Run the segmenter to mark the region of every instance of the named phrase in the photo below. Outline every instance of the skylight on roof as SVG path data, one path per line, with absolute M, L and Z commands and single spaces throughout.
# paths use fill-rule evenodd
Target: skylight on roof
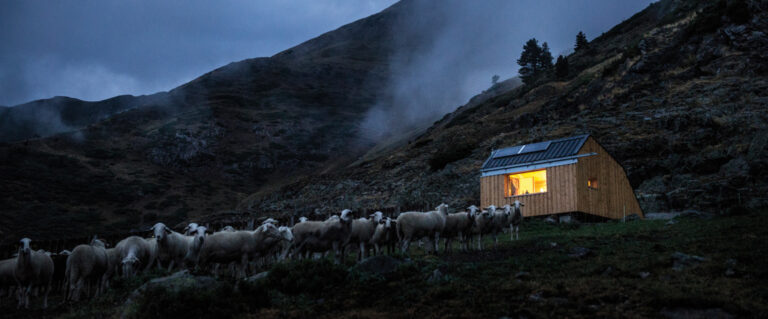
M 541 151 L 543 151 L 547 149 L 551 143 L 551 141 L 545 141 L 547 142 L 543 142 L 537 143 L 524 145 L 518 152 L 517 154 L 523 154 Z

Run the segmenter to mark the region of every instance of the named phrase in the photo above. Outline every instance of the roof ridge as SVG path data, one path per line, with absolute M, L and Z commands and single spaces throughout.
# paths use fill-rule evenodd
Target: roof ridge
M 590 136 L 590 134 L 579 134 L 581 135 L 576 135 L 572 136 L 549 140 L 547 140 L 522 144 L 512 145 L 513 146 L 503 147 L 496 150 L 500 150 L 507 149 L 517 147 L 534 144 L 540 143 L 553 142 L 561 142 L 567 140 L 585 138 Z

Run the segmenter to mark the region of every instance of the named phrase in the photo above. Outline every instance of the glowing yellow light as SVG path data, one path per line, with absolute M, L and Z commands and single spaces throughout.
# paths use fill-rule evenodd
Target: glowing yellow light
M 547 191 L 546 176 L 546 170 L 539 170 L 522 173 L 507 175 L 505 191 L 505 196 L 511 196 L 538 193 L 542 193 Z

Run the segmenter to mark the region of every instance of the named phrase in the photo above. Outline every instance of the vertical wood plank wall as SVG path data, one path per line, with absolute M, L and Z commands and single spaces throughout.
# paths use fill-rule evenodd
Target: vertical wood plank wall
M 526 217 L 574 212 L 581 212 L 616 219 L 623 218 L 625 206 L 627 215 L 636 214 L 643 218 L 642 211 L 622 167 L 590 136 L 578 154 L 597 153 L 597 155 L 579 158 L 577 163 L 546 168 L 547 172 L 547 192 L 543 193 L 508 197 L 504 197 L 505 175 L 480 177 L 481 207 L 485 208 L 490 205 L 501 206 L 512 203 L 516 199 L 525 204 L 522 214 Z M 589 189 L 586 182 L 590 178 L 597 178 L 598 184 L 598 189 Z
M 525 217 L 572 212 L 577 210 L 577 192 L 575 187 L 576 181 L 576 164 L 565 165 L 546 168 L 547 172 L 547 192 L 541 193 L 508 197 L 504 197 L 505 179 L 506 175 L 501 175 L 481 177 L 481 207 L 485 208 L 490 205 L 495 205 L 499 207 L 513 203 L 516 199 L 525 205 L 522 211 Z
M 578 192 L 578 211 L 615 219 L 622 218 L 626 206 L 626 215 L 635 214 L 643 217 L 642 211 L 622 167 L 593 138 L 589 137 L 578 154 L 597 153 L 597 155 L 580 158 L 576 166 L 576 188 Z M 597 178 L 598 189 L 591 189 L 587 187 L 588 178 Z

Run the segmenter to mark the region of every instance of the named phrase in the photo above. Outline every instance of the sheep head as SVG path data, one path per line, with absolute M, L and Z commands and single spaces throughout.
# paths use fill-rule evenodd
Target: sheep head
M 123 270 L 123 274 L 128 276 L 132 276 L 134 274 L 134 270 L 137 269 L 140 262 L 139 258 L 134 255 L 127 255 L 121 262 Z
M 289 242 L 293 240 L 293 236 L 292 232 L 290 228 L 285 226 L 280 226 L 278 229 L 283 239 Z
M 439 213 L 444 214 L 442 215 L 447 216 L 448 212 L 449 205 L 444 203 L 438 205 L 435 210 Z
M 278 221 L 272 218 L 268 218 L 262 222 L 262 225 L 266 224 L 270 224 L 277 225 L 278 223 Z
M 344 223 L 351 223 L 352 219 L 352 211 L 349 209 L 344 209 L 341 213 L 339 217 L 341 222 Z
M 199 226 L 197 223 L 189 223 L 184 229 L 185 236 L 186 235 L 192 235 Z
M 19 253 L 20 256 L 25 256 L 30 254 L 31 253 L 30 242 L 31 244 L 31 239 L 25 237 L 20 240 L 20 244 Z
M 515 208 L 518 209 L 522 206 L 523 206 L 525 205 L 518 200 L 515 200 L 514 203 Z
M 98 239 L 94 238 L 89 245 L 103 248 L 106 248 L 106 244 L 102 241 Z
M 467 209 L 469 213 L 470 214 L 468 214 L 470 218 L 474 218 L 477 215 L 478 207 L 474 205 L 472 205 L 467 208 Z
M 504 214 L 508 216 L 510 216 L 512 212 L 512 208 L 511 205 L 508 204 L 503 207 L 504 209 Z
M 369 216 L 373 220 L 375 224 L 381 223 L 383 219 L 383 214 L 380 210 Z
M 152 228 L 153 234 L 159 243 L 160 242 L 164 240 L 166 236 L 166 234 L 168 234 L 172 233 L 172 230 L 162 223 L 156 223 Z
M 308 221 L 308 218 L 304 216 L 300 216 L 302 217 L 299 217 L 299 223 L 305 222 Z
M 281 239 L 283 238 L 281 233 L 278 228 L 274 225 L 270 223 L 268 223 L 261 225 L 257 230 L 257 232 L 272 238 Z
M 235 228 L 229 225 L 225 226 L 221 231 L 228 232 L 234 232 L 236 231 Z

